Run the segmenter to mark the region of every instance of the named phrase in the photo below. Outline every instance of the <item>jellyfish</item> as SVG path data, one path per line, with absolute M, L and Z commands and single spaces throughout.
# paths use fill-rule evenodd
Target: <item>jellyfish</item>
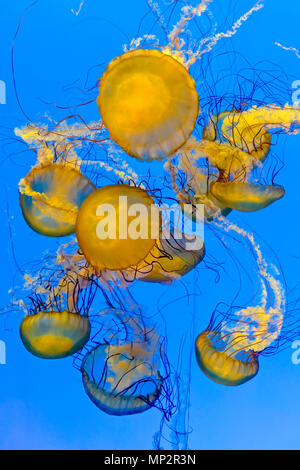
M 98 408 L 107 413 L 113 415 L 129 415 L 139 413 L 147 410 L 153 406 L 159 395 L 162 381 L 160 374 L 149 352 L 144 348 L 143 344 L 131 342 L 127 344 L 119 344 L 113 345 L 101 344 L 87 353 L 82 363 L 81 369 L 84 388 L 87 394 L 92 401 Z
M 72 166 L 59 163 L 51 163 L 44 165 L 37 164 L 20 182 L 19 187 L 20 197 L 19 201 L 25 221 L 35 231 L 43 235 L 54 237 L 59 237 L 69 235 L 75 233 L 75 224 L 79 208 L 84 200 L 96 189 L 93 183 L 76 168 Z
M 186 41 L 180 36 L 186 33 L 187 26 L 195 17 L 200 16 L 207 10 L 210 0 L 203 0 L 195 6 L 185 6 L 180 19 L 167 35 L 168 43 L 164 45 L 157 45 L 157 49 L 149 49 L 135 48 L 116 58 L 109 64 L 101 79 L 97 101 L 102 120 L 110 134 L 110 138 L 130 155 L 142 160 L 161 159 L 173 155 L 178 149 L 184 145 L 194 129 L 199 110 L 198 97 L 194 80 L 189 73 L 190 67 L 215 45 L 223 37 L 232 37 L 244 21 L 255 11 L 260 9 L 262 5 L 256 5 L 238 20 L 233 26 L 232 30 L 208 38 L 195 49 L 186 47 Z M 143 38 L 137 38 L 130 43 L 137 48 L 141 43 Z M 157 15 L 156 7 L 151 4 L 154 14 Z M 160 25 L 164 22 L 159 18 Z M 168 29 L 164 28 L 165 34 Z
M 99 317 L 103 324 L 102 342 L 98 343 L 99 332 L 95 335 L 90 348 L 88 345 L 88 352 L 84 355 L 79 368 L 81 372 L 84 388 L 91 401 L 101 410 L 112 415 L 129 415 L 143 412 L 154 406 L 161 407 L 160 396 L 164 389 L 164 364 L 162 360 L 164 356 L 164 349 L 163 344 L 155 327 L 150 328 L 145 326 L 142 314 L 138 310 L 130 311 L 130 306 L 118 304 L 120 308 L 111 307 L 99 313 Z
M 250 212 L 260 210 L 265 208 L 276 201 L 280 199 L 284 196 L 285 192 L 283 186 L 269 185 L 263 185 L 239 182 L 234 181 L 225 183 L 219 182 L 213 182 L 210 186 L 211 194 L 219 201 L 228 208 L 244 212 Z
M 81 316 L 80 314 L 66 311 L 61 312 L 57 311 L 41 311 L 36 314 L 24 316 L 20 328 L 20 333 L 22 341 L 26 349 L 35 356 L 46 359 L 55 359 L 64 358 L 73 354 L 82 349 L 88 340 L 90 335 L 90 322 L 88 316 Z
M 228 315 L 222 313 L 220 322 L 217 315 L 213 315 L 207 329 L 196 338 L 195 349 L 197 362 L 201 370 L 214 381 L 224 385 L 240 385 L 254 378 L 259 369 L 258 356 L 268 349 L 280 336 L 283 324 L 285 308 L 285 293 L 279 280 L 275 278 L 271 268 L 263 257 L 260 247 L 251 234 L 231 223 L 227 223 L 223 219 L 223 226 L 228 231 L 233 231 L 247 239 L 251 246 L 256 261 L 260 288 L 260 302 L 256 305 L 230 311 Z
M 97 100 L 100 114 L 103 122 L 110 134 L 110 138 L 126 151 L 126 153 L 141 160 L 161 159 L 174 154 L 188 139 L 194 128 L 198 114 L 198 96 L 194 80 L 189 74 L 184 66 L 173 57 L 155 49 L 136 49 L 128 52 L 113 60 L 108 66 L 101 79 L 99 93 Z
M 136 278 L 142 281 L 158 283 L 170 283 L 177 279 L 179 279 L 195 268 L 203 259 L 205 255 L 205 248 L 203 240 L 198 237 L 181 234 L 181 237 L 173 237 L 170 232 L 168 237 L 161 237 L 160 239 L 148 256 L 136 267 Z
M 27 290 L 34 286 L 34 291 L 29 294 L 27 301 L 30 306 L 25 308 L 27 312 L 20 325 L 20 337 L 25 347 L 31 354 L 44 359 L 59 359 L 72 355 L 82 349 L 89 339 L 91 330 L 89 315 L 90 308 L 95 295 L 95 286 L 92 280 L 81 276 L 75 272 L 60 270 L 57 266 L 54 271 L 43 267 L 35 276 L 25 275 Z
M 83 203 L 79 211 L 76 224 L 76 234 L 79 246 L 88 262 L 97 272 L 104 269 L 117 270 L 123 269 L 136 265 L 146 257 L 153 247 L 159 235 L 160 225 L 159 213 L 152 198 L 145 190 L 138 187 L 122 184 L 118 185 L 108 185 L 92 193 Z
M 258 372 L 259 368 L 258 358 L 252 351 L 239 353 L 241 354 L 233 355 L 229 348 L 227 350 L 224 342 L 221 348 L 218 344 L 218 340 L 221 344 L 222 337 L 218 332 L 207 330 L 197 336 L 195 344 L 195 351 L 197 362 L 201 370 L 212 380 L 220 384 L 231 386 L 241 385 L 255 377 Z

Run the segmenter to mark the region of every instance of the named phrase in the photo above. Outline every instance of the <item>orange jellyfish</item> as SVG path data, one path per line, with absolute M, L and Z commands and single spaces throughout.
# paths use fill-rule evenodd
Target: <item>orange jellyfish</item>
M 76 233 L 79 246 L 89 264 L 98 272 L 105 269 L 114 270 L 120 270 L 136 265 L 145 258 L 153 247 L 159 235 L 160 218 L 158 209 L 150 195 L 144 189 L 122 184 L 120 185 L 108 185 L 92 193 L 83 203 L 79 211 L 76 224 Z
M 242 384 L 252 379 L 258 373 L 259 365 L 257 357 L 252 351 L 242 352 L 235 355 L 223 346 L 223 349 L 219 349 L 216 345 L 220 339 L 220 333 L 214 331 L 206 330 L 197 337 L 195 345 L 195 350 L 197 362 L 200 368 L 209 378 L 218 383 L 225 385 L 234 386 Z
M 109 131 L 111 139 L 119 145 L 130 155 L 142 160 L 160 159 L 174 154 L 188 139 L 194 128 L 199 111 L 198 96 L 194 80 L 183 66 L 174 58 L 158 50 L 152 49 L 137 49 L 128 52 L 114 59 L 108 66 L 101 79 L 99 93 L 97 101 L 101 117 L 105 126 Z
M 36 165 L 19 184 L 20 200 L 19 200 L 25 221 L 34 231 L 47 236 L 57 237 L 69 235 L 74 233 L 77 214 L 80 206 L 85 198 L 96 189 L 92 182 L 76 168 L 72 166 L 58 163 L 52 163 L 44 165 Z
M 260 210 L 265 208 L 276 201 L 280 199 L 284 196 L 285 192 L 283 186 L 254 184 L 239 182 L 231 181 L 233 182 L 213 182 L 210 186 L 211 194 L 222 204 L 232 209 L 244 212 L 250 212 Z
M 55 359 L 64 358 L 73 354 L 82 349 L 89 339 L 91 328 L 89 317 L 89 312 L 95 293 L 95 287 L 93 282 L 70 271 L 66 274 L 64 270 L 42 269 L 34 277 L 27 275 L 25 277 L 27 286 L 35 286 L 34 293 L 29 296 L 30 307 L 29 311 L 20 324 L 20 335 L 25 348 L 32 354 L 43 359 Z
M 200 368 L 206 375 L 216 382 L 226 385 L 239 385 L 253 378 L 258 373 L 258 356 L 268 350 L 274 341 L 278 341 L 282 330 L 286 308 L 285 291 L 279 279 L 277 279 L 278 272 L 273 265 L 269 265 L 264 257 L 260 245 L 255 241 L 253 234 L 222 218 L 217 225 L 224 228 L 226 232 L 232 232 L 245 238 L 249 244 L 255 261 L 259 284 L 256 290 L 256 304 L 247 306 L 243 308 L 231 308 L 226 313 L 215 311 L 207 328 L 196 338 L 195 350 L 197 361 Z
M 113 345 L 105 344 L 101 344 L 87 353 L 82 362 L 81 368 L 83 383 L 86 392 L 89 397 L 96 406 L 103 411 L 111 415 L 130 415 L 142 412 L 147 410 L 154 405 L 160 394 L 160 390 L 162 385 L 162 380 L 153 356 L 142 343 L 132 341 L 127 344 L 119 344 Z
M 203 259 L 205 255 L 205 247 L 203 241 L 199 236 L 196 241 L 194 236 L 182 235 L 182 237 L 177 239 L 171 235 L 167 238 L 161 237 L 149 255 L 137 267 L 136 277 L 138 280 L 157 283 L 170 283 L 177 279 L 179 279 L 197 266 Z
M 231 309 L 229 313 L 220 315 L 220 321 L 213 315 L 207 328 L 196 339 L 195 347 L 196 359 L 201 370 L 210 378 L 218 383 L 226 385 L 239 385 L 250 380 L 257 374 L 259 368 L 258 356 L 269 349 L 273 342 L 279 339 L 283 324 L 285 309 L 285 295 L 280 281 L 274 277 L 269 266 L 263 257 L 259 246 L 254 241 L 252 235 L 248 235 L 249 239 L 256 254 L 260 285 L 260 301 L 255 305 L 240 309 Z
M 64 358 L 75 353 L 83 347 L 89 339 L 90 333 L 90 322 L 88 316 L 82 316 L 78 313 L 53 311 L 48 312 L 42 311 L 35 314 L 25 316 L 20 327 L 20 333 L 22 341 L 27 350 L 34 355 L 46 359 L 55 359 Z

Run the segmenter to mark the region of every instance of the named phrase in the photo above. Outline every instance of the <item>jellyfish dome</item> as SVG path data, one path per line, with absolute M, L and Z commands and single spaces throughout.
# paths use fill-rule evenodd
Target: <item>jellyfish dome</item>
M 252 379 L 258 373 L 259 367 L 257 356 L 252 351 L 240 352 L 235 355 L 231 353 L 229 348 L 222 349 L 217 347 L 218 338 L 219 336 L 217 332 L 206 330 L 197 337 L 195 344 L 195 350 L 197 362 L 201 370 L 211 379 L 217 383 L 230 386 L 234 386 L 242 384 Z
M 144 281 L 156 283 L 170 283 L 175 280 L 180 278 L 185 275 L 197 266 L 203 259 L 205 255 L 205 248 L 203 240 L 199 237 L 182 234 L 182 237 L 175 239 L 170 233 L 168 238 L 161 237 L 154 248 L 137 269 L 137 279 Z
M 139 343 L 131 342 L 123 345 L 119 344 L 115 345 L 101 344 L 87 353 L 82 362 L 81 369 L 84 388 L 88 396 L 95 405 L 101 410 L 111 415 L 130 415 L 140 413 L 147 410 L 152 407 L 159 396 L 162 380 L 159 372 L 156 368 L 153 358 L 148 355 Z
M 211 192 L 214 197 L 223 204 L 232 209 L 244 212 L 251 212 L 264 209 L 284 196 L 285 192 L 284 188 L 282 186 L 270 185 L 264 185 L 240 182 L 233 181 L 231 182 L 213 182 L 210 187 Z
M 90 265 L 97 271 L 105 269 L 116 270 L 123 269 L 136 265 L 145 258 L 153 247 L 159 233 L 160 220 L 159 213 L 151 196 L 144 189 L 122 184 L 120 185 L 108 185 L 92 193 L 83 203 L 79 211 L 76 224 L 76 233 L 79 246 Z
M 130 155 L 142 160 L 161 159 L 174 154 L 188 139 L 194 128 L 199 111 L 198 96 L 194 80 L 189 74 L 184 66 L 171 56 L 154 49 L 137 49 L 128 52 L 114 59 L 108 66 L 101 79 L 99 93 L 97 101 L 102 121 L 109 132 L 111 139 L 121 147 Z
M 19 184 L 20 197 L 19 201 L 25 221 L 35 231 L 43 235 L 55 237 L 65 236 L 75 233 L 75 226 L 78 210 L 84 199 L 96 189 L 92 182 L 77 169 L 73 166 L 56 163 L 45 165 L 38 165 L 33 168 Z
M 71 313 L 67 311 L 57 312 L 53 311 L 47 312 L 42 311 L 36 314 L 32 314 L 25 316 L 20 325 L 20 335 L 23 343 L 27 350 L 34 355 L 46 359 L 55 359 L 64 358 L 73 354 L 80 350 L 85 345 L 89 338 L 91 328 L 89 318 L 78 313 Z

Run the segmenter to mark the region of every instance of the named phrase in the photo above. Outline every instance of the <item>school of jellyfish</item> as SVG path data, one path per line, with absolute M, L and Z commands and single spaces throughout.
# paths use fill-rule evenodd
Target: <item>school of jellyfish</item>
M 42 359 L 58 359 L 72 356 L 74 365 L 82 375 L 83 389 L 94 405 L 103 412 L 116 416 L 142 413 L 155 406 L 162 414 L 161 428 L 166 425 L 176 433 L 178 372 L 170 360 L 164 330 L 158 318 L 146 316 L 132 294 L 136 283 L 145 282 L 151 295 L 151 283 L 175 284 L 204 264 L 207 252 L 211 249 L 193 229 L 199 224 L 213 234 L 221 235 L 226 245 L 238 239 L 239 249 L 248 252 L 256 274 L 256 291 L 252 304 L 232 306 L 224 312 L 215 309 L 205 330 L 195 334 L 193 354 L 201 372 L 218 384 L 235 387 L 253 379 L 259 373 L 259 357 L 279 347 L 284 333 L 284 340 L 294 333 L 289 331 L 285 291 L 274 263 L 268 261 L 254 235 L 231 219 L 235 211 L 247 213 L 262 210 L 284 197 L 285 189 L 267 178 L 264 170 L 269 163 L 278 137 L 299 132 L 300 128 L 300 108 L 283 103 L 255 100 L 255 96 L 239 106 L 237 100 L 207 99 L 209 106 L 201 105 L 206 89 L 198 85 L 194 67 L 222 40 L 232 37 L 249 17 L 263 7 L 259 1 L 227 31 L 196 40 L 188 39 L 190 25 L 208 10 L 211 0 L 205 0 L 182 7 L 178 21 L 169 29 L 157 2 L 148 0 L 148 6 L 169 40 L 163 44 L 151 35 L 135 38 L 119 57 L 112 59 L 101 76 L 94 100 L 98 118 L 90 123 L 68 117 L 60 122 L 43 124 L 30 122 L 14 131 L 37 156 L 37 162 L 19 183 L 19 202 L 25 221 L 34 232 L 46 237 L 65 237 L 56 252 L 46 256 L 38 269 L 24 273 L 24 282 L 12 305 L 26 312 L 20 326 L 20 336 L 25 348 L 32 354 Z M 146 180 L 144 176 L 154 163 L 159 166 L 160 178 Z M 168 220 L 168 199 L 177 205 L 176 218 Z M 83 150 L 91 144 L 105 154 L 105 158 Z M 138 159 L 141 175 L 129 165 Z M 155 446 L 162 448 L 160 437 L 155 437 Z M 182 217 L 186 218 L 188 230 L 183 230 Z M 172 447 L 188 445 L 177 441 Z

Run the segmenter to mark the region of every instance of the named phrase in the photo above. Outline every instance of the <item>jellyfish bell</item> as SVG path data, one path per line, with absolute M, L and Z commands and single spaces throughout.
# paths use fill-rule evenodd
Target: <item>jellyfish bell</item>
M 126 151 L 130 155 L 142 160 L 160 159 L 174 154 L 188 139 L 194 128 L 199 111 L 198 96 L 194 80 L 189 74 L 184 66 L 171 56 L 155 49 L 137 49 L 128 52 L 114 59 L 108 66 L 101 79 L 99 93 L 97 101 L 102 121 L 109 132 L 111 139 Z
M 210 186 L 210 190 L 215 199 L 217 199 L 221 203 L 232 209 L 244 212 L 251 212 L 263 209 L 282 198 L 285 193 L 283 186 L 253 184 L 234 181 L 229 182 L 213 182 Z
M 175 280 L 180 278 L 185 275 L 197 266 L 203 259 L 205 255 L 205 248 L 203 240 L 199 236 L 185 235 L 177 239 L 170 234 L 167 238 L 161 237 L 155 247 L 137 268 L 136 276 L 138 280 L 155 283 L 171 283 Z
M 44 359 L 57 359 L 66 357 L 72 355 L 81 349 L 87 342 L 90 336 L 90 332 L 91 328 L 88 316 L 83 316 L 78 313 L 73 313 L 66 311 L 51 311 L 47 312 L 41 311 L 37 313 L 25 316 L 22 321 L 20 327 L 20 336 L 25 347 L 31 354 Z
M 219 335 L 217 332 L 206 330 L 197 337 L 195 344 L 195 351 L 197 362 L 201 370 L 212 380 L 220 384 L 231 386 L 235 386 L 240 385 L 250 380 L 255 377 L 259 369 L 258 357 L 251 351 L 240 352 L 239 354 L 232 354 L 229 348 L 218 348 L 216 345 L 219 339 Z
M 155 363 L 152 357 L 145 353 L 142 344 L 131 342 L 127 344 L 119 344 L 111 345 L 102 343 L 87 353 L 82 362 L 81 367 L 82 378 L 85 391 L 93 403 L 101 410 L 111 415 L 130 415 L 140 413 L 146 411 L 154 405 L 160 394 L 160 390 L 162 383 L 162 379 Z
M 160 220 L 158 211 L 153 199 L 144 189 L 122 184 L 120 185 L 108 185 L 92 193 L 83 203 L 79 211 L 76 224 L 76 233 L 79 246 L 88 262 L 95 270 L 100 271 L 104 269 L 115 270 L 120 270 L 136 265 L 146 257 L 154 245 L 160 230 Z
M 55 237 L 65 236 L 75 233 L 75 226 L 78 210 L 85 198 L 93 192 L 96 188 L 91 181 L 73 166 L 57 163 L 42 165 L 36 165 L 19 184 L 20 196 L 19 201 L 25 221 L 35 231 L 43 235 Z

